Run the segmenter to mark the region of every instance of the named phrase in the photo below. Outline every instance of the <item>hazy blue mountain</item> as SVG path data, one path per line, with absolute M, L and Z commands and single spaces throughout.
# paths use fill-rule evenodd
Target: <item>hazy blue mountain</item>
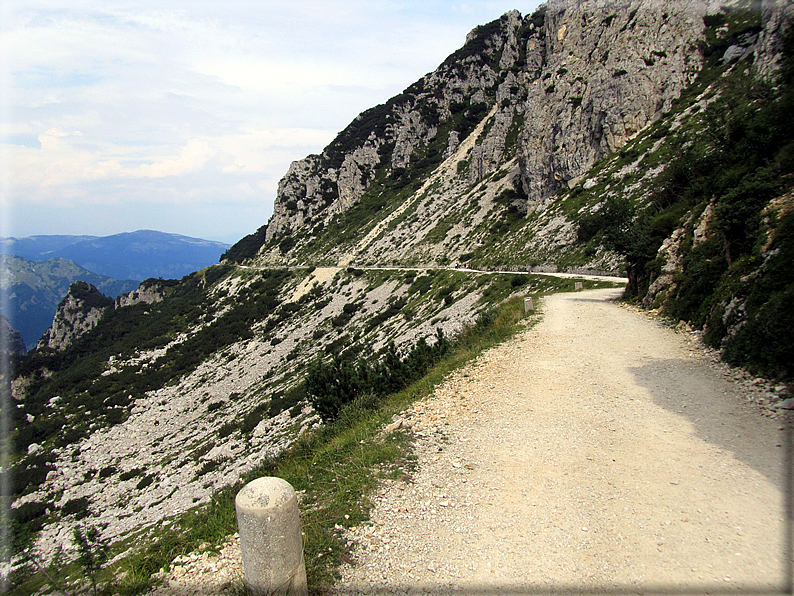
M 7 293 L 8 300 L 3 302 L 1 314 L 7 317 L 13 326 L 21 335 L 26 345 L 30 348 L 34 347 L 44 331 L 50 327 L 58 305 L 67 293 L 71 284 L 76 281 L 84 281 L 95 286 L 100 292 L 112 298 L 137 289 L 139 282 L 132 280 L 119 281 L 106 276 L 93 273 L 66 259 L 56 258 L 40 262 L 35 262 L 18 256 L 0 255 L 0 288 Z
M 60 257 L 71 261 L 90 271 L 116 279 L 133 279 L 141 281 L 150 278 L 178 278 L 216 263 L 229 245 L 218 242 L 149 230 L 140 230 L 135 232 L 123 233 L 105 237 L 85 236 L 35 236 L 24 238 L 10 238 L 0 239 L 3 253 L 22 257 L 34 261 Z
M 81 235 L 38 235 L 22 238 L 0 238 L 0 254 L 14 255 L 33 261 L 42 261 L 54 257 L 56 252 L 70 245 L 87 240 L 92 240 L 98 238 L 97 236 Z

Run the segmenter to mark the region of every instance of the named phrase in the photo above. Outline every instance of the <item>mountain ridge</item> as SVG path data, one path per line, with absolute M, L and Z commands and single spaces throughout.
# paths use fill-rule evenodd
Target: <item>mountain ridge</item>
M 106 236 L 50 236 L 42 235 L 23 238 L 0 238 L 3 254 L 10 254 L 36 261 L 58 257 L 67 259 L 95 273 L 118 279 L 134 279 L 140 281 L 151 278 L 178 278 L 218 262 L 219 257 L 230 245 L 218 242 L 153 230 L 139 230 Z
M 381 208 L 393 209 L 384 195 L 392 195 L 398 200 L 412 200 L 400 193 L 407 173 L 415 186 L 455 152 L 460 142 L 482 123 L 483 128 L 451 176 L 459 180 L 458 188 L 444 189 L 450 199 L 469 194 L 465 187 L 479 184 L 498 170 L 508 179 L 496 191 L 504 203 L 522 215 L 545 209 L 545 201 L 659 116 L 695 77 L 700 65 L 697 45 L 703 38 L 703 2 L 672 2 L 663 14 L 642 2 L 631 12 L 591 3 L 551 2 L 524 18 L 516 10 L 470 32 L 466 44 L 439 67 L 387 103 L 362 113 L 321 153 L 293 163 L 280 183 L 272 217 L 258 234 L 272 262 L 300 262 L 302 245 L 357 205 L 365 216 L 375 216 Z M 400 258 L 407 265 L 432 257 L 420 246 Z M 486 230 L 463 224 L 460 235 L 487 237 Z M 601 63 L 597 69 L 587 67 L 594 54 Z M 305 253 L 322 254 L 327 244 Z M 664 50 L 648 47 L 649 41 L 664 46 Z M 405 226 L 405 236 L 418 231 Z M 665 56 L 652 60 L 654 50 Z M 492 196 L 480 201 L 487 208 Z M 609 52 L 618 44 L 622 53 Z M 461 241 L 460 255 L 468 252 Z M 424 238 L 432 230 L 419 230 Z
M 619 10 L 610 4 L 552 1 L 525 18 L 515 11 L 472 31 L 465 44 L 438 68 L 386 103 L 361 113 L 322 153 L 294 162 L 280 183 L 274 213 L 266 225 L 228 250 L 225 260 L 277 265 L 328 265 L 353 262 L 363 265 L 445 266 L 455 262 L 508 270 L 624 270 L 630 279 L 628 295 L 706 329 L 711 346 L 727 347 L 747 320 L 731 294 L 748 274 L 733 263 L 739 258 L 785 260 L 789 250 L 787 229 L 790 126 L 782 106 L 791 103 L 791 3 L 747 0 L 722 7 L 695 2 L 652 3 L 638 2 Z M 763 284 L 779 296 L 770 302 L 755 296 L 749 318 L 758 322 L 744 330 L 743 347 L 726 351 L 735 363 L 751 364 L 765 374 L 793 374 L 786 362 L 787 340 L 767 334 L 775 353 L 761 356 L 752 333 L 766 333 L 758 317 L 785 316 L 787 274 Z M 682 250 L 705 243 L 725 255 L 710 281 L 714 298 L 694 280 L 710 260 L 689 264 L 681 252 L 674 257 L 669 249 L 697 232 L 701 236 Z M 745 162 L 733 148 L 741 144 L 753 159 Z M 759 187 L 758 199 L 733 187 Z M 707 197 L 709 184 L 720 191 L 721 197 Z
M 59 303 L 66 296 L 71 285 L 78 280 L 94 285 L 103 293 L 114 297 L 135 290 L 140 283 L 135 280 L 118 280 L 89 271 L 73 262 L 63 258 L 54 258 L 36 262 L 20 257 L 0 254 L 0 289 L 7 298 L 3 305 L 3 313 L 20 333 L 29 348 L 35 346 L 44 332 L 51 326 Z

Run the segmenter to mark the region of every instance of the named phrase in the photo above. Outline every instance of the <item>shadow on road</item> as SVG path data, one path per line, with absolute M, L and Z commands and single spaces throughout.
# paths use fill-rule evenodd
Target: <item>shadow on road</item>
M 785 516 L 783 532 L 784 540 L 783 554 L 785 584 L 780 593 L 792 594 L 794 585 L 794 569 L 791 564 L 794 553 L 794 449 L 793 413 L 788 412 L 785 419 L 775 420 L 764 418 L 758 406 L 745 400 L 739 386 L 719 376 L 702 361 L 695 361 L 654 359 L 643 366 L 630 369 L 638 385 L 646 389 L 656 404 L 686 419 L 692 426 L 695 436 L 729 453 L 764 476 L 782 492 L 784 501 Z M 763 593 L 751 590 L 742 593 Z
M 782 491 L 785 485 L 784 461 L 791 464 L 791 454 L 785 451 L 786 440 L 783 421 L 764 418 L 760 409 L 754 404 L 745 400 L 739 388 L 710 369 L 706 363 L 699 361 L 653 359 L 643 366 L 629 369 L 638 386 L 645 388 L 656 404 L 686 419 L 692 426 L 697 437 L 731 453 L 734 457 L 762 474 Z

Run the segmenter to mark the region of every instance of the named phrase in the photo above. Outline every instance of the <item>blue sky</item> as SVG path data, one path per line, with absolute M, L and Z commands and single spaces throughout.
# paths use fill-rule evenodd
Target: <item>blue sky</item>
M 464 42 L 467 32 L 514 9 L 531 14 L 540 1 L 482 0 L 477 2 L 336 0 L 155 1 L 7 0 L 0 6 L 1 61 L 0 66 L 0 165 L 3 219 L 0 237 L 45 234 L 88 234 L 102 236 L 144 228 L 232 242 L 264 225 L 271 213 L 278 182 L 292 161 L 319 151 L 361 111 L 383 102 L 435 68 Z

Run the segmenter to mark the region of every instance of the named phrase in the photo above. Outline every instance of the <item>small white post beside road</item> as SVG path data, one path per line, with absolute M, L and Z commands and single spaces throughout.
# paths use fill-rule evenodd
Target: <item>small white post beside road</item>
M 525 313 L 535 312 L 534 311 L 534 305 L 532 297 L 528 297 L 524 299 L 524 303 Z
M 575 282 L 575 289 L 576 291 L 584 289 L 583 288 L 583 282 Z
M 246 586 L 254 596 L 276 595 L 293 596 L 306 596 L 308 592 L 303 552 L 302 538 L 296 493 L 291 485 L 280 478 L 264 477 L 255 480 L 244 486 L 236 496 L 235 503 Z

